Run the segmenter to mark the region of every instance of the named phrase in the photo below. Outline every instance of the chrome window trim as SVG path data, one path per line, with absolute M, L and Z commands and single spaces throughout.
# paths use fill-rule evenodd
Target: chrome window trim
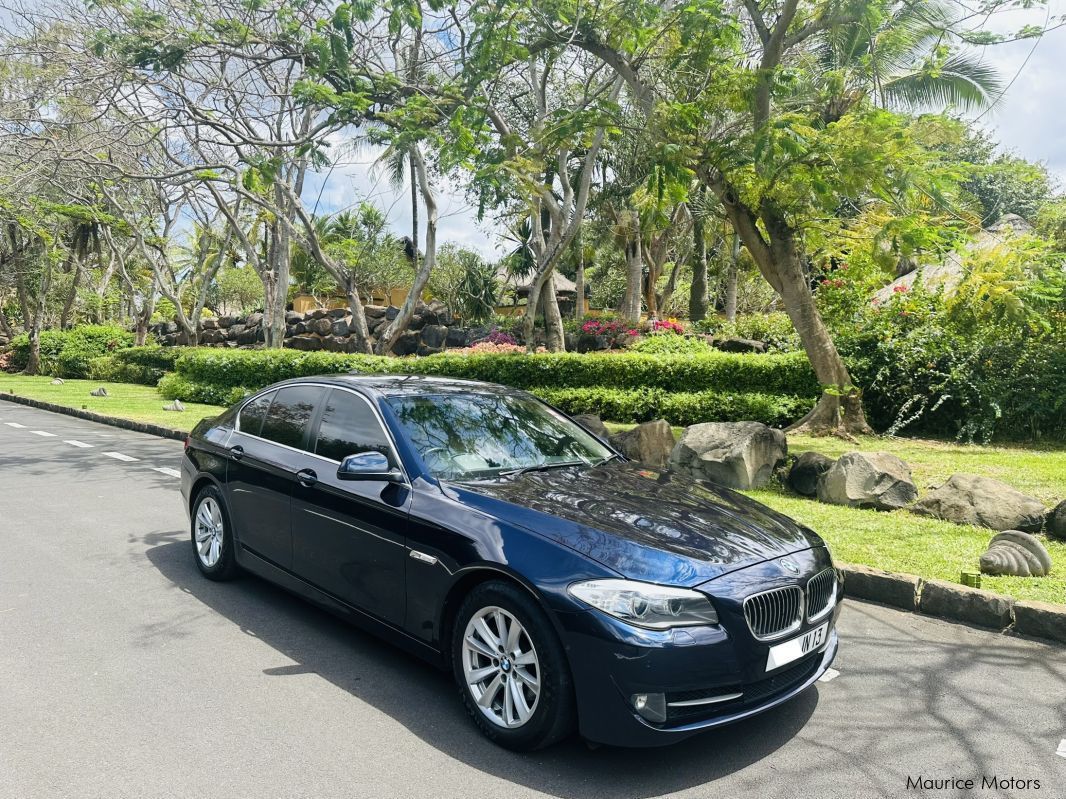
M 335 389 L 347 392 L 357 397 L 368 405 L 386 436 L 392 455 L 392 460 L 403 476 L 405 483 L 410 484 L 411 480 L 399 454 L 395 439 L 378 408 L 367 396 L 356 390 L 348 387 L 334 384 L 314 382 L 300 382 L 272 387 L 246 399 L 237 415 L 234 431 L 248 437 L 332 464 L 339 466 L 341 462 L 310 451 L 294 447 L 240 430 L 240 416 L 246 405 L 261 396 L 271 391 L 276 392 L 291 386 L 313 386 L 326 389 Z

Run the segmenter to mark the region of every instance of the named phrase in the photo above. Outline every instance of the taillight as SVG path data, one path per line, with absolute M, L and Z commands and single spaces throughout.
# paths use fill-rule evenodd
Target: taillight
M 184 441 L 184 452 L 187 452 L 190 446 L 191 438 L 191 436 L 187 436 Z

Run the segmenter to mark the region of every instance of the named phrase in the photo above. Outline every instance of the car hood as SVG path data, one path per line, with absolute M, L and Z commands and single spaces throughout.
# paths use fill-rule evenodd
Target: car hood
M 683 475 L 616 461 L 597 468 L 577 467 L 534 472 L 492 481 L 444 484 L 458 500 L 504 520 L 531 529 L 589 557 L 627 578 L 692 587 L 732 571 L 823 544 L 817 535 L 784 516 L 734 491 Z

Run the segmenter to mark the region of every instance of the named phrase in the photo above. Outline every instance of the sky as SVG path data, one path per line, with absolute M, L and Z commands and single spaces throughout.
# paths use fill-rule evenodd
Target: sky
M 1002 149 L 1032 161 L 1044 162 L 1063 192 L 1066 188 L 1066 27 L 1050 31 L 1038 40 L 1028 39 L 983 48 L 983 57 L 998 70 L 1006 89 L 989 109 L 971 116 L 1000 142 Z M 327 182 L 320 176 L 310 182 L 306 196 L 308 200 L 317 196 L 325 183 L 318 209 L 328 212 L 337 212 L 364 198 L 378 205 L 388 216 L 398 235 L 410 235 L 411 217 L 409 189 L 392 187 L 386 170 L 374 167 L 382 149 L 346 150 L 338 138 L 334 148 L 343 154 Z M 508 247 L 495 232 L 499 228 L 490 221 L 481 224 L 459 185 L 436 185 L 440 210 L 438 243 L 454 242 L 490 257 L 499 257 Z M 1044 24 L 1046 12 L 1051 18 L 1066 16 L 1066 0 L 1050 0 L 1045 10 L 1002 12 L 982 27 L 1007 36 L 1028 24 Z M 420 242 L 424 245 L 424 219 L 420 219 Z
M 1029 160 L 1043 162 L 1058 181 L 1060 190 L 1066 190 L 1066 26 L 1046 33 L 1040 40 L 1024 40 L 985 48 L 985 59 L 998 69 L 1005 82 L 1013 82 L 988 112 L 984 114 L 978 122 L 993 134 L 1005 148 Z M 1005 34 L 1019 29 L 1023 24 L 1044 22 L 1044 14 L 1018 11 L 1005 13 L 988 27 L 995 32 Z M 1048 5 L 1052 17 L 1066 15 L 1066 0 L 1052 0 Z

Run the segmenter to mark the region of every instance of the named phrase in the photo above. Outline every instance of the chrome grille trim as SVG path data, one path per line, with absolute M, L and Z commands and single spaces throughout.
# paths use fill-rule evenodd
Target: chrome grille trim
M 833 568 L 828 568 L 814 576 L 807 582 L 807 620 L 811 622 L 821 619 L 831 611 L 835 605 L 836 591 L 836 574 Z
M 787 635 L 799 629 L 803 619 L 803 593 L 800 587 L 792 585 L 763 592 L 747 597 L 744 601 L 743 606 L 744 616 L 753 635 L 757 640 L 764 641 L 773 640 Z

